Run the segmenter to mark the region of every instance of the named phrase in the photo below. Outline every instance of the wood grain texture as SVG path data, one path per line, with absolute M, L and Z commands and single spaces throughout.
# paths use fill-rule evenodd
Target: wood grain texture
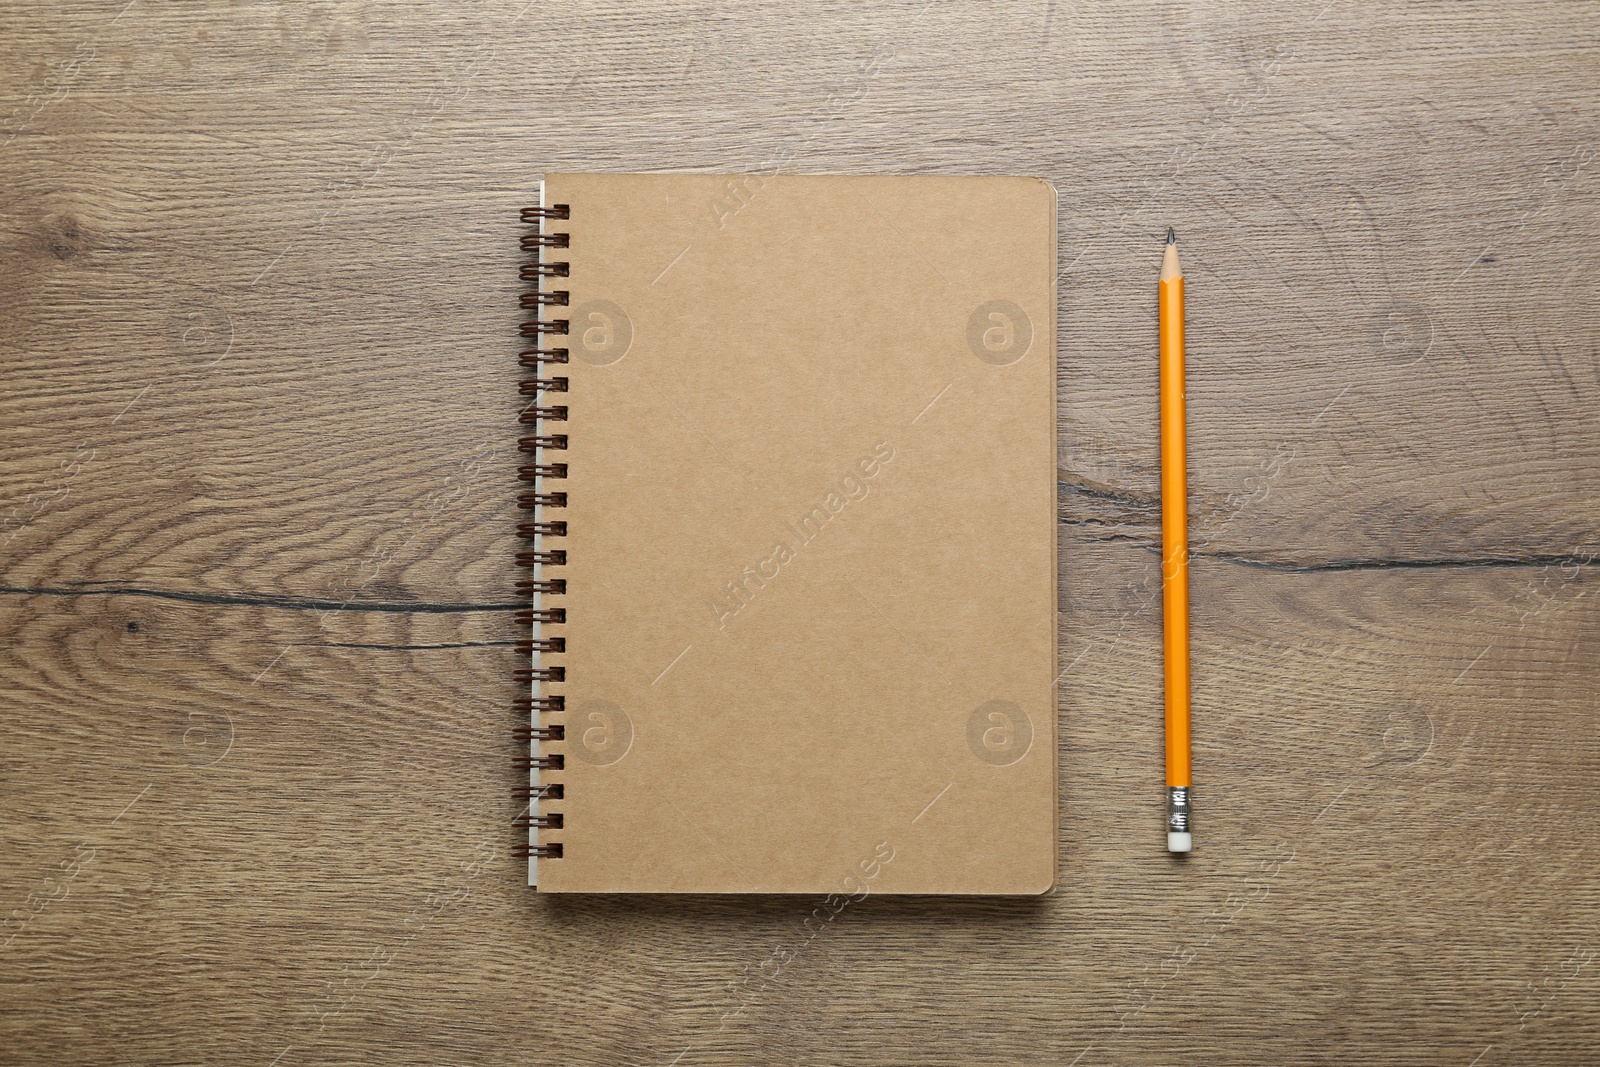
M 1600 1059 L 1597 553 L 1600 549 L 1600 311 L 1595 302 L 1600 8 L 1571 3 L 924 3 L 322 3 L 15 0 L 0 17 L 21 58 L 0 71 L 0 856 L 0 1063 L 393 1064 L 1569 1064 Z M 514 422 L 515 218 L 542 170 L 756 170 L 776 160 L 791 172 L 1037 174 L 1060 191 L 1062 884 L 1041 901 L 863 900 L 808 939 L 800 899 L 542 899 L 510 857 Z M 1166 225 L 1179 229 L 1188 281 L 1198 851 L 1184 863 L 1162 853 L 1154 272 Z

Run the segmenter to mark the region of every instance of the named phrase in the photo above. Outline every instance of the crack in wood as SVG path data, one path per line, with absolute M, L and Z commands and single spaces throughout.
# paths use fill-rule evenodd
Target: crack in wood
M 68 588 L 0 586 L 0 595 L 79 597 L 84 596 L 134 596 L 222 606 L 249 606 L 296 610 L 335 611 L 404 614 L 442 614 L 515 611 L 528 607 L 525 602 L 407 602 L 344 602 L 328 599 L 269 594 L 210 594 L 127 586 L 99 586 L 92 588 Z
M 1308 573 L 1416 569 L 1513 569 L 1571 565 L 1580 568 L 1594 564 L 1596 557 L 1595 551 L 1547 554 L 1404 558 L 1340 558 L 1311 562 L 1252 556 L 1239 553 L 1190 550 L 1190 560 L 1207 560 L 1281 573 Z M 1159 554 L 1160 544 L 1130 536 L 1107 535 L 1102 537 L 1078 538 L 1075 543 L 1129 545 Z M 1061 526 L 1087 525 L 1081 521 L 1062 521 Z

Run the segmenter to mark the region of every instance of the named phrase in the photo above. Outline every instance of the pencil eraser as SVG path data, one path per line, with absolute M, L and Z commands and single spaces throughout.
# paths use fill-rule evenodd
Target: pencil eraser
M 1167 836 L 1167 847 L 1169 852 L 1176 853 L 1188 853 L 1192 851 L 1192 834 L 1185 832 L 1169 832 Z

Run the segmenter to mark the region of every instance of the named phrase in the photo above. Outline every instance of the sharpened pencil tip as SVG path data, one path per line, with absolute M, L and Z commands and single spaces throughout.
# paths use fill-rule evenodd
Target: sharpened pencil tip
M 1164 249 L 1160 274 L 1160 280 L 1165 281 L 1181 277 L 1182 272 L 1175 240 L 1169 230 L 1169 239 Z
M 1173 228 L 1170 225 L 1167 232 L 1166 244 L 1171 245 L 1176 243 L 1175 233 Z

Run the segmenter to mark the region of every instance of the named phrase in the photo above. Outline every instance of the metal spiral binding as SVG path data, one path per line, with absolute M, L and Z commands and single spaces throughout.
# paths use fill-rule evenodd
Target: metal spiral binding
M 569 277 L 569 262 L 544 262 L 543 249 L 568 248 L 569 233 L 543 233 L 543 221 L 570 219 L 568 204 L 522 209 L 521 222 L 535 226 L 535 232 L 522 235 L 521 249 L 534 255 L 534 261 L 522 265 L 519 277 L 536 288 L 520 295 L 520 308 L 534 311 L 534 318 L 521 324 L 519 334 L 536 346 L 519 353 L 518 365 L 535 373 L 519 383 L 519 395 L 535 398 L 520 414 L 519 422 L 537 427 L 535 434 L 519 438 L 518 449 L 534 459 L 518 468 L 518 479 L 531 489 L 519 495 L 518 508 L 535 513 L 535 521 L 519 523 L 516 534 L 532 546 L 516 555 L 516 564 L 532 572 L 532 578 L 517 582 L 516 593 L 533 601 L 529 608 L 516 613 L 517 623 L 537 627 L 536 636 L 517 643 L 517 653 L 529 657 L 566 652 L 566 638 L 549 636 L 548 628 L 566 623 L 566 608 L 544 608 L 542 596 L 566 594 L 566 580 L 546 577 L 546 568 L 565 566 L 568 552 L 549 547 L 546 539 L 566 537 L 567 522 L 546 519 L 545 510 L 567 507 L 567 493 L 544 490 L 543 481 L 567 478 L 568 463 L 550 461 L 544 453 L 567 450 L 568 436 L 545 432 L 542 423 L 567 421 L 567 407 L 542 405 L 544 394 L 568 392 L 568 378 L 549 375 L 547 366 L 569 363 L 569 349 L 541 347 L 548 336 L 568 334 L 568 320 L 542 318 L 544 308 L 568 306 L 569 291 L 542 289 L 543 279 Z M 529 715 L 528 725 L 516 728 L 513 740 L 531 746 L 529 755 L 515 761 L 516 768 L 539 773 L 538 783 L 516 791 L 515 798 L 529 802 L 526 810 L 512 825 L 524 831 L 563 829 L 564 814 L 535 811 L 537 802 L 564 800 L 564 784 L 547 782 L 548 772 L 564 770 L 563 754 L 537 754 L 540 744 L 565 741 L 564 724 L 540 725 L 539 714 L 565 711 L 564 695 L 548 695 L 545 683 L 565 681 L 565 667 L 541 664 L 516 671 L 516 682 L 529 687 L 529 696 L 515 702 L 515 710 Z M 517 856 L 558 859 L 564 854 L 561 842 L 523 843 L 514 850 Z M 539 696 L 532 695 L 534 683 L 539 683 Z

